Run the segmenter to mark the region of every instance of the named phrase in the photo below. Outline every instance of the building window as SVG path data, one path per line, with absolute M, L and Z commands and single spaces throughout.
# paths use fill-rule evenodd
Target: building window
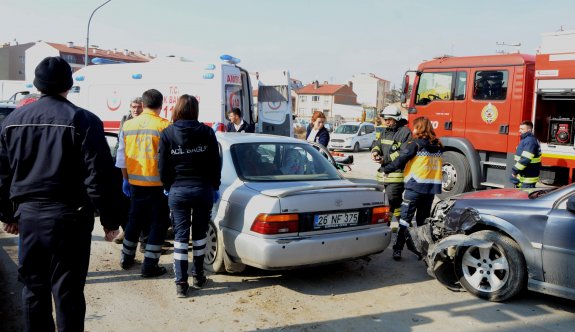
M 312 96 L 312 101 L 315 102 L 319 102 L 319 98 L 320 100 L 319 96 L 315 95 L 316 96 Z
M 326 116 L 327 115 L 330 113 L 330 110 L 328 109 L 324 109 L 323 112 Z
M 300 102 L 306 102 L 307 100 L 307 96 L 303 95 L 302 94 L 299 98 Z
M 19 62 L 22 64 L 26 63 L 25 62 L 25 56 L 19 56 L 18 59 L 19 57 Z
M 67 54 L 63 56 L 64 60 L 71 64 L 72 64 L 76 63 L 75 58 L 75 56 L 70 54 Z

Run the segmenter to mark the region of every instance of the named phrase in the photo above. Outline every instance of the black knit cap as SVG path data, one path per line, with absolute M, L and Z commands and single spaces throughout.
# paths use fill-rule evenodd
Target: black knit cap
M 73 85 L 72 70 L 69 64 L 65 60 L 58 56 L 59 57 L 47 57 L 39 63 L 35 70 L 34 86 L 40 91 L 45 94 L 52 95 L 64 92 L 70 89 Z

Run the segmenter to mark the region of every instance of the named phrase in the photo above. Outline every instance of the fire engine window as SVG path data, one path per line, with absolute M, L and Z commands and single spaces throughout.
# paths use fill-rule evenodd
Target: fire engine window
M 435 73 L 424 73 L 420 76 L 416 98 L 416 105 L 425 105 L 433 101 L 444 100 L 451 100 L 453 96 L 451 96 L 454 72 L 439 72 Z
M 508 71 L 501 70 L 503 71 L 479 71 L 475 73 L 474 87 L 473 98 L 477 100 L 506 100 L 508 77 Z
M 467 72 L 457 72 L 456 85 L 456 87 L 454 99 L 457 100 L 465 100 L 466 92 L 467 76 Z

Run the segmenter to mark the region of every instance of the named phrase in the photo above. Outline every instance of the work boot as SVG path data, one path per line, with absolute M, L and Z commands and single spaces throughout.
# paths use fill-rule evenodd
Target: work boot
M 182 282 L 184 283 L 176 283 L 176 293 L 178 298 L 183 298 L 187 297 L 187 293 L 189 288 L 189 284 L 186 282 Z
M 134 264 L 134 257 L 133 257 L 122 255 L 120 262 L 121 267 L 123 270 L 127 270 L 133 266 Z
M 158 265 L 154 265 L 154 266 L 150 268 L 146 268 L 142 267 L 141 274 L 142 277 L 146 278 L 150 278 L 160 276 L 166 273 L 167 272 L 166 268 L 163 267 Z
M 194 287 L 200 289 L 204 287 L 208 281 L 207 277 L 204 276 L 206 275 L 201 274 L 203 275 L 193 276 L 193 283 Z
M 397 261 L 401 260 L 401 250 L 394 250 L 392 255 L 393 259 Z

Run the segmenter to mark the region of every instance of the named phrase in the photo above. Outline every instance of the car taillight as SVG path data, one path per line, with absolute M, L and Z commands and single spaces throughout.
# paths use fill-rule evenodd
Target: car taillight
M 389 206 L 378 206 L 380 207 L 375 207 L 372 209 L 372 213 L 371 224 L 385 223 L 389 223 L 391 218 Z
M 299 216 L 296 214 L 276 214 L 278 215 L 259 214 L 255 219 L 251 227 L 251 231 L 262 234 L 277 234 L 297 232 L 299 227 Z

